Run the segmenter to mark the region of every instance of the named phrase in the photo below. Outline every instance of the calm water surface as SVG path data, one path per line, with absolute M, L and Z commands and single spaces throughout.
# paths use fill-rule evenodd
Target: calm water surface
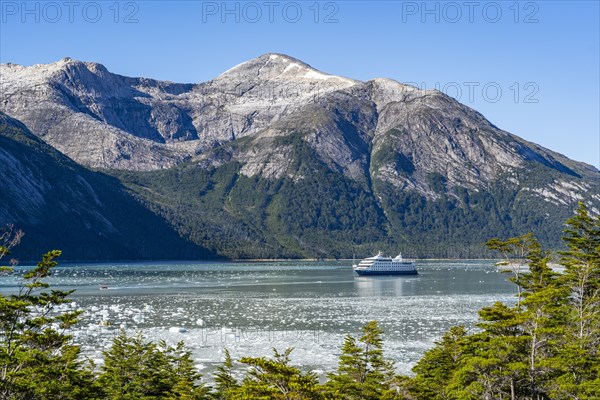
M 106 348 L 121 327 L 132 333 L 140 330 L 147 338 L 174 343 L 183 340 L 191 350 L 202 373 L 207 374 L 223 359 L 223 348 L 229 349 L 233 357 L 267 355 L 273 347 L 280 349 L 294 347 L 293 362 L 318 372 L 334 370 L 343 339 L 346 334 L 358 335 L 361 326 L 373 319 L 378 320 L 384 330 L 386 353 L 395 360 L 399 372 L 406 373 L 422 355 L 449 327 L 460 324 L 472 327 L 477 318 L 476 311 L 497 301 L 513 302 L 515 288 L 504 275 L 498 272 L 491 261 L 421 261 L 416 264 L 420 275 L 408 277 L 359 277 L 354 275 L 349 261 L 302 262 L 204 263 L 179 262 L 63 265 L 57 269 L 49 283 L 64 289 L 77 289 L 66 309 L 85 309 L 83 320 L 74 333 L 76 341 L 82 345 L 85 353 L 93 358 L 101 359 L 101 348 Z M 0 293 L 14 292 L 18 276 L 0 278 Z M 26 268 L 19 267 L 16 276 Z

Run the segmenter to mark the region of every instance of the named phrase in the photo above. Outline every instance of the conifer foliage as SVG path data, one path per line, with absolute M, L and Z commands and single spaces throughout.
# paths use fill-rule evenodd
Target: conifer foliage
M 67 298 L 71 291 L 48 290 L 48 285 L 44 280 L 58 263 L 54 260 L 62 253 L 55 249 L 44 255 L 34 268 L 23 275 L 23 283 L 17 293 L 8 296 L 0 295 L 0 399 L 66 399 L 97 398 L 92 372 L 84 366 L 80 358 L 79 347 L 72 344 L 68 330 L 76 323 L 82 311 L 55 312 L 59 305 L 69 302 Z M 9 252 L 8 246 L 0 248 L 0 259 Z M 6 273 L 12 269 L 4 267 L 2 272 Z
M 564 266 L 564 272 L 554 272 L 549 266 L 551 255 L 543 250 L 532 234 L 506 240 L 492 239 L 487 244 L 491 249 L 498 250 L 506 256 L 505 266 L 517 288 L 517 300 L 514 306 L 498 303 L 480 310 L 479 332 L 468 335 L 464 328 L 454 328 L 423 357 L 414 368 L 415 377 L 404 381 L 404 389 L 411 399 L 515 399 L 530 400 L 553 399 L 600 399 L 600 216 L 592 217 L 584 204 L 580 203 L 575 215 L 567 221 L 564 237 L 568 249 L 560 254 L 560 265 Z
M 341 399 L 362 400 L 379 399 L 392 396 L 391 388 L 394 375 L 393 361 L 385 359 L 383 349 L 382 331 L 378 326 L 376 321 L 371 321 L 362 328 L 363 334 L 357 341 L 352 335 L 346 336 L 340 357 L 337 372 L 329 374 L 329 381 L 326 386 L 332 397 Z

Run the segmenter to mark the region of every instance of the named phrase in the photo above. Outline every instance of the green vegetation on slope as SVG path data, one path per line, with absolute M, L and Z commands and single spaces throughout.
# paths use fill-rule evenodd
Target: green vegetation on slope
M 227 162 L 217 167 L 200 166 L 194 161 L 166 170 L 147 172 L 111 171 L 149 208 L 169 221 L 182 236 L 225 257 L 236 258 L 347 258 L 375 253 L 380 250 L 391 254 L 401 251 L 412 257 L 447 257 L 476 258 L 493 256 L 481 245 L 488 237 L 500 234 L 504 236 L 518 235 L 531 231 L 539 231 L 542 244 L 554 248 L 560 247 L 560 227 L 569 214 L 568 207 L 552 204 L 530 193 L 527 188 L 552 183 L 561 174 L 533 162 L 511 175 L 521 183 L 514 185 L 503 176 L 478 190 L 455 187 L 450 190 L 443 174 L 428 174 L 429 186 L 434 190 L 437 199 L 427 198 L 417 192 L 399 188 L 375 178 L 370 186 L 356 181 L 329 168 L 299 133 L 277 138 L 277 145 L 290 146 L 289 166 L 281 178 L 265 178 L 259 175 L 249 177 L 240 172 L 242 165 L 238 162 Z M 400 156 L 394 161 L 399 172 L 410 174 L 411 161 Z M 374 156 L 374 167 L 386 161 L 378 150 Z M 248 146 L 247 140 L 239 140 L 234 146 Z M 225 153 L 231 149 L 217 148 L 216 153 Z M 397 154 L 391 149 L 384 154 Z
M 553 168 L 540 161 L 530 161 L 521 169 L 512 171 L 480 186 L 450 184 L 446 175 L 431 172 L 421 179 L 431 192 L 429 197 L 383 180 L 377 171 L 383 166 L 390 166 L 404 179 L 416 172 L 412 161 L 395 147 L 400 141 L 398 130 L 390 130 L 370 159 L 370 177 L 353 180 L 327 163 L 305 139 L 309 133 L 292 130 L 274 139 L 244 137 L 216 149 L 208 155 L 219 167 L 207 167 L 205 162 L 189 161 L 169 169 L 149 172 L 118 171 L 94 172 L 78 165 L 33 135 L 22 124 L 0 113 L 0 170 L 4 179 L 0 196 L 0 223 L 12 223 L 28 232 L 28 240 L 18 251 L 17 258 L 31 260 L 51 245 L 61 246 L 67 260 L 163 259 L 228 258 L 340 258 L 361 257 L 382 251 L 391 255 L 401 251 L 410 257 L 421 258 L 477 258 L 494 256 L 480 244 L 492 235 L 513 236 L 536 230 L 542 245 L 559 249 L 562 222 L 568 217 L 569 205 L 541 197 L 539 191 L 561 181 L 587 185 L 589 198 L 600 190 L 591 179 L 569 175 L 569 167 Z M 266 154 L 274 157 L 284 148 L 286 170 L 276 177 L 266 178 L 260 174 L 249 176 L 242 173 L 243 161 L 232 161 L 232 153 L 251 154 L 264 143 L 272 147 Z
M 285 178 L 271 180 L 258 177 L 248 177 L 241 174 L 239 163 L 229 163 L 217 168 L 205 169 L 191 162 L 168 170 L 149 172 L 119 172 L 118 177 L 153 210 L 171 222 L 181 234 L 201 245 L 228 257 L 236 258 L 334 257 L 351 256 L 353 251 L 362 254 L 380 246 L 389 247 L 384 226 L 385 220 L 372 195 L 357 183 L 327 168 L 304 141 L 292 139 L 295 163 L 291 165 Z

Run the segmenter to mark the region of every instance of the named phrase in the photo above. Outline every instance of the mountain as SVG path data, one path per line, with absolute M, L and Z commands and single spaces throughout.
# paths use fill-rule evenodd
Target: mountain
M 236 66 L 205 84 L 184 84 L 121 76 L 108 72 L 102 65 L 65 59 L 53 64 L 26 67 L 10 64 L 0 66 L 0 81 L 4 94 L 0 110 L 24 122 L 36 135 L 77 162 L 116 177 L 150 210 L 166 220 L 185 238 L 227 257 L 337 257 L 383 250 L 395 251 L 400 247 L 417 256 L 485 256 L 480 244 L 490 237 L 538 231 L 544 244 L 557 247 L 562 224 L 579 200 L 586 201 L 597 214 L 600 207 L 600 172 L 594 167 L 573 160 L 497 128 L 476 111 L 435 90 L 422 90 L 387 79 L 375 79 L 365 82 L 326 74 L 297 59 L 281 54 L 267 54 Z
M 145 208 L 114 178 L 82 167 L 43 142 L 29 131 L 22 123 L 0 112 L 0 175 L 2 179 L 2 189 L 0 193 L 0 224 L 13 223 L 25 231 L 25 236 L 12 256 L 25 261 L 36 260 L 43 253 L 56 248 L 63 249 L 63 260 L 138 260 L 174 258 L 185 259 L 215 257 L 211 253 L 183 239 L 162 219 Z
M 50 144 L 79 163 L 92 167 L 137 170 L 153 170 L 171 166 L 205 150 L 258 131 L 291 112 L 314 97 L 352 85 L 354 81 L 322 74 L 302 62 L 283 55 L 267 55 L 243 64 L 226 72 L 212 81 L 201 84 L 179 84 L 143 78 L 130 78 L 110 73 L 100 64 L 76 61 L 67 57 L 53 64 L 25 67 L 13 64 L 1 64 L 0 69 L 0 82 L 3 94 L 0 110 L 22 121 L 34 132 Z

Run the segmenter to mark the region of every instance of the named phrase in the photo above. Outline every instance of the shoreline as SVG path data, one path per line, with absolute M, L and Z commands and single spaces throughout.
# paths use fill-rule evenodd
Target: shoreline
M 319 259 L 315 258 L 291 259 L 203 259 L 181 260 L 174 259 L 148 260 L 108 260 L 104 261 L 96 260 L 81 260 L 77 261 L 65 260 L 64 261 L 58 260 L 60 266 L 73 266 L 82 264 L 93 265 L 116 264 L 140 264 L 163 263 L 171 264 L 197 263 L 264 263 L 287 262 L 346 262 L 351 264 L 354 259 Z M 410 258 L 417 262 L 442 261 L 449 261 L 453 262 L 460 261 L 483 261 L 496 262 L 502 260 L 495 258 L 428 258 L 416 259 Z M 18 263 L 18 267 L 32 267 L 35 263 L 30 261 Z M 357 258 L 353 261 L 360 261 L 361 259 Z

